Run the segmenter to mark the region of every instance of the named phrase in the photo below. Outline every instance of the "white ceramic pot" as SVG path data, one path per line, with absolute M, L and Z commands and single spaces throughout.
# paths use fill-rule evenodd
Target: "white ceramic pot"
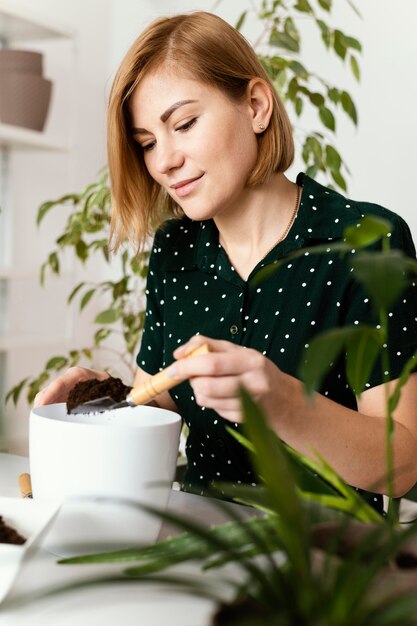
M 59 555 L 93 552 L 99 550 L 111 550 L 155 541 L 160 530 L 161 519 L 144 513 L 135 503 L 150 504 L 162 509 L 166 506 L 175 472 L 181 423 L 180 416 L 170 411 L 146 406 L 127 408 L 86 415 L 67 415 L 65 403 L 36 408 L 31 410 L 29 434 L 30 469 L 34 499 L 61 500 L 63 504 L 57 519 L 46 540 L 46 547 Z

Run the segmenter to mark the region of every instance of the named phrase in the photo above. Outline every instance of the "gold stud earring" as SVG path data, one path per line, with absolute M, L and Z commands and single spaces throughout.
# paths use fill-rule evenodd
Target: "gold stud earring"
M 258 123 L 258 128 L 262 130 L 264 130 L 265 129 L 265 125 L 262 123 Z

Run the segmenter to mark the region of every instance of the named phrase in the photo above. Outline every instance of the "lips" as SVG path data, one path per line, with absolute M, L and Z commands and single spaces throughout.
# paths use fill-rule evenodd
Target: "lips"
M 197 177 L 183 180 L 170 186 L 174 189 L 177 196 L 182 198 L 188 195 L 198 186 L 200 181 L 204 175 L 204 173 Z
M 178 189 L 185 186 L 186 185 L 200 179 L 203 175 L 203 174 L 197 177 L 186 179 L 175 184 L 171 185 L 171 188 L 176 189 Z

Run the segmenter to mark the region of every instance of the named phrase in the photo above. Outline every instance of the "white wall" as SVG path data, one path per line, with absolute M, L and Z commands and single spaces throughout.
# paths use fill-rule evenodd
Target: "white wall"
M 54 80 L 56 90 L 46 131 L 53 137 L 69 136 L 73 145 L 72 155 L 38 155 L 36 164 L 29 153 L 14 157 L 14 192 L 19 228 L 14 234 L 15 261 L 21 269 L 36 269 L 44 259 L 44 251 L 50 250 L 63 220 L 62 216 L 50 216 L 39 232 L 34 227 L 36 209 L 41 202 L 69 191 L 78 190 L 95 178 L 96 172 L 105 162 L 105 101 L 115 69 L 131 43 L 150 20 L 158 16 L 197 9 L 213 10 L 233 24 L 245 6 L 243 0 L 223 0 L 219 3 L 205 0 L 36 0 L 36 10 L 63 23 L 76 33 L 75 50 L 58 42 L 46 45 L 47 61 L 45 74 Z M 408 221 L 417 240 L 417 213 L 414 209 L 413 183 L 415 164 L 414 147 L 417 142 L 417 122 L 414 109 L 417 93 L 417 84 L 414 78 L 417 65 L 417 39 L 415 35 L 417 4 L 414 0 L 402 0 L 396 3 L 385 0 L 357 1 L 363 16 L 360 20 L 349 8 L 347 0 L 334 0 L 335 10 L 331 23 L 359 39 L 364 45 L 361 85 L 357 85 L 337 58 L 332 58 L 316 40 L 316 29 L 305 24 L 304 63 L 353 94 L 359 113 L 359 128 L 355 129 L 347 119 L 339 123 L 337 143 L 350 168 L 349 192 L 352 197 L 377 202 L 397 211 Z M 23 289 L 30 297 L 18 319 L 20 332 L 32 324 L 68 337 L 72 346 L 83 345 L 92 336 L 89 324 L 93 314 L 71 317 L 64 302 L 70 284 L 83 275 L 70 261 L 66 280 L 49 282 L 49 291 L 41 292 L 34 277 Z M 10 357 L 8 386 L 25 376 L 37 373 L 47 357 L 58 352 L 54 346 L 35 351 L 15 351 Z M 27 407 L 22 403 L 18 411 L 8 407 L 7 420 L 14 450 L 26 452 Z M 292 178 L 303 167 L 299 156 L 290 172 Z M 249 22 L 243 33 L 252 41 L 255 31 Z M 19 0 L 19 4 L 34 8 L 34 0 Z M 95 277 L 101 273 L 99 261 L 92 269 Z

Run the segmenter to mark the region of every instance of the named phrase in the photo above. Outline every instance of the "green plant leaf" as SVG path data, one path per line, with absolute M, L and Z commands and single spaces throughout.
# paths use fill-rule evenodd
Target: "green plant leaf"
M 359 83 L 360 80 L 360 69 L 358 61 L 354 55 L 350 55 L 350 59 L 349 59 L 352 72 L 354 76 Z
M 356 108 L 351 97 L 348 92 L 342 90 L 341 99 L 342 107 L 348 115 L 351 118 L 355 125 L 357 125 L 358 121 L 357 113 Z
M 336 361 L 343 351 L 347 337 L 355 330 L 352 326 L 343 328 L 336 328 L 315 336 L 310 342 L 304 354 L 299 371 L 300 378 L 304 382 L 307 394 L 311 396 L 314 391 L 319 390 L 324 379 L 330 368 L 330 364 Z
M 346 363 L 346 370 L 348 383 L 358 396 L 362 393 L 368 380 L 384 341 L 383 335 L 380 330 L 366 326 L 357 325 L 356 332 L 352 332 L 347 338 L 346 343 L 347 360 Z
M 63 356 L 58 356 L 51 358 L 47 363 L 45 367 L 46 370 L 50 370 L 52 369 L 59 370 L 66 366 L 68 362 L 67 358 Z
M 311 6 L 308 0 L 297 0 L 297 2 L 294 7 L 297 10 L 301 12 L 310 13 L 310 15 L 313 11 Z
M 77 243 L 75 249 L 77 255 L 79 259 L 83 262 L 87 261 L 88 255 L 88 247 L 86 243 L 82 240 L 80 239 Z
M 271 432 L 260 409 L 245 390 L 241 389 L 241 397 L 245 428 L 256 451 L 253 460 L 257 472 L 263 477 L 264 483 L 270 495 L 272 509 L 279 517 L 277 522 L 281 538 L 286 551 L 301 579 L 305 577 L 309 570 L 309 562 L 308 541 L 306 520 L 296 488 L 294 477 L 287 459 L 284 447 L 279 445 L 279 439 L 271 437 Z
M 327 93 L 330 100 L 332 102 L 337 105 L 340 101 L 340 91 L 337 89 L 333 87 L 334 88 L 328 88 Z
M 329 48 L 331 43 L 331 33 L 329 28 L 325 22 L 317 18 L 316 23 L 319 27 L 321 32 L 321 36 L 326 48 Z
M 320 389 L 326 375 L 335 361 L 347 351 L 347 374 L 348 382 L 358 395 L 362 392 L 383 343 L 383 338 L 380 331 L 370 326 L 357 325 L 333 329 L 320 334 L 313 338 L 305 352 L 299 374 L 305 385 L 307 394 L 311 396 L 313 392 Z
M 310 94 L 310 100 L 312 104 L 313 104 L 320 109 L 320 108 L 324 106 L 325 102 L 325 100 L 322 94 L 317 92 L 315 92 Z
M 104 340 L 112 333 L 111 329 L 100 328 L 95 334 L 94 337 L 94 343 L 96 346 L 102 342 Z
M 344 234 L 345 241 L 354 248 L 365 247 L 376 242 L 390 233 L 392 229 L 392 224 L 387 220 L 375 216 L 367 215 L 356 224 L 345 229 Z
M 85 284 L 85 282 L 83 281 L 74 287 L 67 299 L 68 304 L 70 304 L 75 296 L 78 292 Z
M 334 32 L 334 41 L 333 46 L 336 53 L 343 61 L 346 57 L 347 45 L 344 34 L 339 30 L 336 29 Z
M 326 155 L 326 163 L 330 170 L 340 170 L 342 162 L 340 155 L 336 149 L 331 145 L 326 145 L 325 149 Z
M 325 10 L 329 12 L 331 10 L 332 4 L 332 0 L 318 0 L 319 5 Z
M 242 28 L 247 16 L 247 11 L 244 11 L 240 16 L 235 26 L 236 30 L 239 30 L 240 32 L 241 28 Z
M 335 119 L 333 114 L 328 107 L 322 105 L 319 109 L 319 115 L 321 120 L 325 127 L 331 129 L 329 130 L 335 131 L 336 125 Z
M 271 33 L 269 44 L 276 47 L 285 49 L 289 51 L 299 53 L 299 42 L 287 33 L 285 32 L 280 32 L 275 28 Z
M 293 471 L 297 486 L 300 491 L 307 492 L 334 495 L 338 492 L 318 474 L 316 470 L 311 469 L 304 456 L 299 453 L 295 453 L 291 447 L 285 446 L 288 455 L 288 459 Z M 254 490 L 254 499 L 258 498 L 258 493 L 259 488 L 247 487 L 239 485 L 233 485 L 233 490 L 225 494 L 232 498 L 238 493 L 241 497 L 243 493 L 248 499 L 248 504 L 252 492 L 249 490 Z M 227 427 L 229 434 L 251 453 L 254 454 L 255 450 L 252 442 L 239 432 L 231 428 Z M 262 492 L 262 506 L 266 508 L 265 494 Z M 276 434 L 270 434 L 273 438 L 277 439 Z M 275 444 L 281 447 L 282 442 Z M 261 480 L 264 477 L 260 476 Z
M 345 42 L 349 47 L 354 49 L 361 53 L 362 50 L 362 46 L 360 42 L 355 38 L 348 36 L 345 35 L 344 38 Z
M 83 310 L 88 303 L 92 297 L 96 292 L 96 289 L 94 288 L 89 290 L 83 295 L 83 296 L 80 303 L 80 310 Z
M 287 90 L 287 96 L 290 100 L 294 100 L 297 94 L 298 88 L 298 82 L 296 78 L 295 77 L 289 82 Z
M 44 384 L 49 380 L 49 373 L 44 370 L 37 378 L 31 381 L 29 385 L 29 389 L 27 394 L 28 402 L 32 404 L 37 394 L 41 389 Z
M 304 79 L 308 79 L 309 75 L 304 65 L 303 65 L 297 60 L 290 60 L 288 64 L 288 66 L 294 73 L 297 76 Z
M 336 170 L 332 169 L 331 171 L 331 175 L 333 179 L 338 186 L 346 192 L 347 188 L 346 182 L 343 176 L 339 170 Z
M 370 295 L 372 304 L 377 311 L 383 310 L 388 312 L 392 306 L 407 286 L 407 257 L 399 250 L 391 250 L 384 252 L 380 252 L 358 251 L 351 260 L 355 278 L 361 283 L 366 292 Z
M 94 321 L 97 324 L 111 324 L 117 321 L 121 316 L 121 311 L 118 309 L 107 309 L 107 310 L 100 312 L 96 317 Z
M 52 201 L 48 201 L 44 203 L 40 206 L 38 210 L 36 222 L 37 226 L 39 226 L 45 216 L 53 207 L 58 206 L 70 201 L 75 204 L 79 201 L 80 197 L 78 194 L 67 194 L 56 200 Z
M 57 253 L 56 252 L 52 252 L 48 257 L 48 262 L 49 266 L 53 272 L 53 273 L 58 274 L 59 274 L 60 270 L 60 264 Z
M 27 377 L 23 379 L 16 385 L 9 390 L 5 397 L 5 404 L 7 404 L 10 399 L 11 397 L 13 402 L 13 403 L 16 407 L 17 404 L 23 388 L 25 386 L 29 379 L 29 377 Z

